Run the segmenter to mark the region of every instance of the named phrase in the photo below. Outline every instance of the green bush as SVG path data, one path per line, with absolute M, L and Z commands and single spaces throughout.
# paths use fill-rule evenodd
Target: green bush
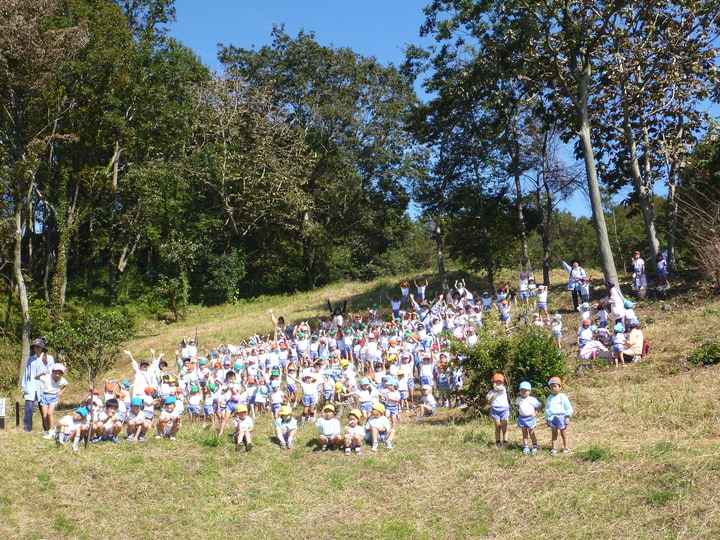
M 704 344 L 693 351 L 690 355 L 687 360 L 690 365 L 708 365 L 720 363 L 720 336 L 711 341 Z
M 485 397 L 490 388 L 490 382 L 494 373 L 503 373 L 508 384 L 509 396 L 517 394 L 519 383 L 523 381 L 529 381 L 533 387 L 533 395 L 542 400 L 550 393 L 546 381 L 553 376 L 565 377 L 569 370 L 566 361 L 558 349 L 555 340 L 547 333 L 533 327 L 518 328 L 514 334 L 500 334 L 486 330 L 480 332 L 475 346 L 471 347 L 459 342 L 453 343 L 453 352 L 464 357 L 463 363 L 466 377 L 464 394 L 468 402 L 478 407 L 486 406 Z

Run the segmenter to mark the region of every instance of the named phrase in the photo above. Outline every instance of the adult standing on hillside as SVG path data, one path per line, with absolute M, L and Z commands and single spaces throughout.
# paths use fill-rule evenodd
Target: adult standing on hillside
M 22 389 L 25 401 L 24 410 L 24 430 L 28 432 L 32 431 L 32 419 L 35 408 L 35 402 L 39 402 L 43 392 L 43 383 L 38 377 L 46 373 L 51 373 L 51 368 L 55 361 L 52 355 L 47 354 L 46 344 L 43 339 L 37 337 L 31 346 L 32 353 L 27 361 L 22 383 Z M 53 427 L 44 425 L 43 428 L 46 431 Z
M 581 267 L 579 261 L 574 258 L 569 266 L 559 255 L 558 259 L 561 263 L 563 267 L 569 274 L 568 290 L 572 292 L 572 295 L 574 310 L 577 310 L 579 304 L 581 299 L 581 286 L 583 278 L 587 278 L 585 270 Z

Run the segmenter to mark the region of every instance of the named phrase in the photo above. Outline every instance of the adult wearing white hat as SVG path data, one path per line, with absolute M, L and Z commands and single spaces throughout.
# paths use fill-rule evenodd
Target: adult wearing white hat
M 24 430 L 28 432 L 32 431 L 32 419 L 35 408 L 35 403 L 41 400 L 43 393 L 43 382 L 38 378 L 45 373 L 51 373 L 51 368 L 56 361 L 52 355 L 47 354 L 46 344 L 42 338 L 36 338 L 31 345 L 31 354 L 27 361 L 25 370 L 23 375 L 22 388 L 25 402 L 24 409 Z M 43 426 L 44 431 L 50 430 L 53 426 L 47 426 Z

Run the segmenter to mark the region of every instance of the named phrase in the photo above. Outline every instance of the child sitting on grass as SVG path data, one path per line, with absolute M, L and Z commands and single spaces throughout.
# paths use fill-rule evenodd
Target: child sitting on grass
M 332 404 L 328 403 L 323 406 L 323 416 L 316 421 L 316 426 L 318 430 L 318 438 L 321 445 L 321 451 L 326 451 L 335 447 L 341 444 L 343 439 L 341 435 L 341 427 L 338 419 L 334 417 L 335 408 Z
M 379 442 L 384 442 L 387 449 L 392 449 L 392 441 L 395 435 L 395 431 L 392 427 L 389 419 L 385 414 L 385 407 L 380 403 L 374 403 L 372 406 L 372 413 L 366 424 L 365 428 L 366 432 L 365 437 L 367 441 L 371 443 L 371 450 L 376 453 Z
M 248 414 L 248 408 L 246 404 L 242 403 L 236 408 L 234 424 L 235 422 L 235 429 L 234 438 L 236 442 L 236 450 L 239 450 L 243 444 L 247 453 L 253 448 L 252 435 L 254 427 L 254 421 Z
M 134 397 L 131 401 L 131 406 L 127 416 L 127 427 L 128 435 L 127 442 L 132 443 L 141 442 L 145 442 L 145 435 L 151 426 L 152 422 L 146 418 L 143 409 L 143 399 L 140 397 Z
M 538 411 L 541 407 L 541 403 L 535 397 L 530 395 L 532 388 L 531 383 L 524 381 L 520 385 L 520 395 L 516 401 L 519 410 L 518 425 L 522 432 L 523 442 L 523 454 L 527 454 L 531 453 L 536 454 L 538 450 L 537 438 L 535 433 L 536 423 L 535 417 Z M 532 450 L 529 445 L 530 439 L 532 442 Z
M 66 415 L 58 422 L 57 427 L 56 444 L 60 446 L 64 445 L 68 440 L 72 441 L 73 452 L 79 451 L 79 443 L 87 428 L 85 420 L 88 414 L 88 409 L 84 407 L 80 407 L 74 411 L 72 415 Z
M 292 410 L 289 406 L 285 405 L 279 410 L 280 417 L 274 422 L 276 435 L 280 442 L 280 449 L 292 449 L 297 433 L 298 424 L 296 419 L 292 415 Z
M 181 421 L 180 414 L 175 410 L 176 402 L 176 398 L 173 396 L 168 396 L 164 402 L 164 407 L 159 416 L 157 424 L 157 432 L 156 439 L 162 439 L 163 436 L 167 436 L 171 440 L 176 440 L 176 436 L 181 426 Z
M 421 416 L 420 416 L 415 419 L 420 419 L 431 416 L 434 414 L 436 407 L 436 400 L 432 392 L 432 385 L 423 385 L 421 389 L 422 389 L 422 395 L 420 407 Z
M 351 454 L 353 447 L 357 456 L 361 454 L 362 442 L 365 436 L 365 428 L 358 423 L 363 416 L 363 413 L 357 409 L 352 409 L 348 414 L 348 422 L 344 432 L 345 454 L 346 456 Z
M 97 421 L 93 423 L 91 437 L 94 437 L 92 442 L 95 443 L 105 440 L 110 440 L 115 444 L 119 443 L 118 435 L 122 432 L 123 423 L 118 413 L 119 403 L 117 399 L 111 398 L 106 401 L 105 406 L 98 416 Z

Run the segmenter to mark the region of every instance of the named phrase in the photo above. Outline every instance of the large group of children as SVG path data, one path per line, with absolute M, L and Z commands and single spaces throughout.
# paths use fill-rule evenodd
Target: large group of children
M 292 414 L 298 409 L 300 425 L 311 423 L 317 425 L 317 439 L 322 450 L 344 447 L 345 454 L 360 453 L 365 440 L 375 452 L 381 442 L 391 449 L 396 432 L 406 415 L 419 419 L 433 415 L 438 407 L 462 407 L 463 370 L 462 357 L 452 357 L 447 333 L 471 346 L 477 341 L 477 330 L 492 310 L 509 329 L 512 307 L 519 307 L 528 324 L 547 328 L 562 347 L 562 315 L 547 312 L 547 287 L 535 284 L 533 277 L 520 272 L 516 295 L 508 287 L 500 287 L 494 295 L 484 291 L 477 302 L 461 280 L 444 297 L 426 298 L 426 281 L 414 281 L 417 293 L 412 295 L 408 281 L 401 284 L 399 296 L 388 297 L 393 315 L 384 321 L 376 303 L 362 314 L 347 314 L 347 303 L 333 307 L 328 298 L 328 316 L 322 316 L 312 328 L 307 321 L 292 326 L 269 310 L 275 332 L 265 337 L 256 335 L 238 344 L 222 344 L 200 355 L 196 338 L 183 338 L 170 363 L 152 349 L 150 358 L 137 362 L 130 351 L 126 351 L 133 374 L 132 381 L 106 381 L 103 389 L 95 389 L 73 413 L 65 416 L 45 435 L 62 445 L 71 440 L 76 451 L 83 436 L 95 442 L 108 441 L 118 443 L 124 432 L 128 443 L 144 442 L 150 436 L 174 440 L 183 422 L 202 423 L 203 427 L 217 427 L 220 436 L 234 428 L 233 436 L 238 449 L 252 450 L 254 422 L 266 418 L 273 422 L 278 445 L 284 449 L 294 448 L 298 432 L 298 419 Z M 611 286 L 606 297 L 592 309 L 587 279 L 576 260 L 571 266 L 562 261 L 570 275 L 570 286 L 577 284 L 580 323 L 577 345 L 582 356 L 588 345 L 612 348 L 615 364 L 624 365 L 629 331 L 639 326 L 632 303 L 622 298 L 623 318 L 618 320 Z M 562 435 L 564 450 L 568 451 L 566 426 L 573 410 L 566 396 L 560 392 L 560 379 L 549 380 L 552 393 L 545 406 L 545 417 L 552 430 L 552 450 L 555 454 L 558 432 Z M 534 417 L 542 405 L 531 395 L 531 383 L 521 382 L 517 402 L 524 453 L 537 453 Z M 495 425 L 497 446 L 506 446 L 510 400 L 503 376 L 497 373 L 487 397 Z M 51 427 L 54 407 L 67 384 L 64 365 L 57 363 L 41 375 L 48 401 L 41 403 L 44 425 Z M 344 429 L 336 415 L 338 406 L 346 413 Z M 610 309 L 612 335 L 607 326 Z

